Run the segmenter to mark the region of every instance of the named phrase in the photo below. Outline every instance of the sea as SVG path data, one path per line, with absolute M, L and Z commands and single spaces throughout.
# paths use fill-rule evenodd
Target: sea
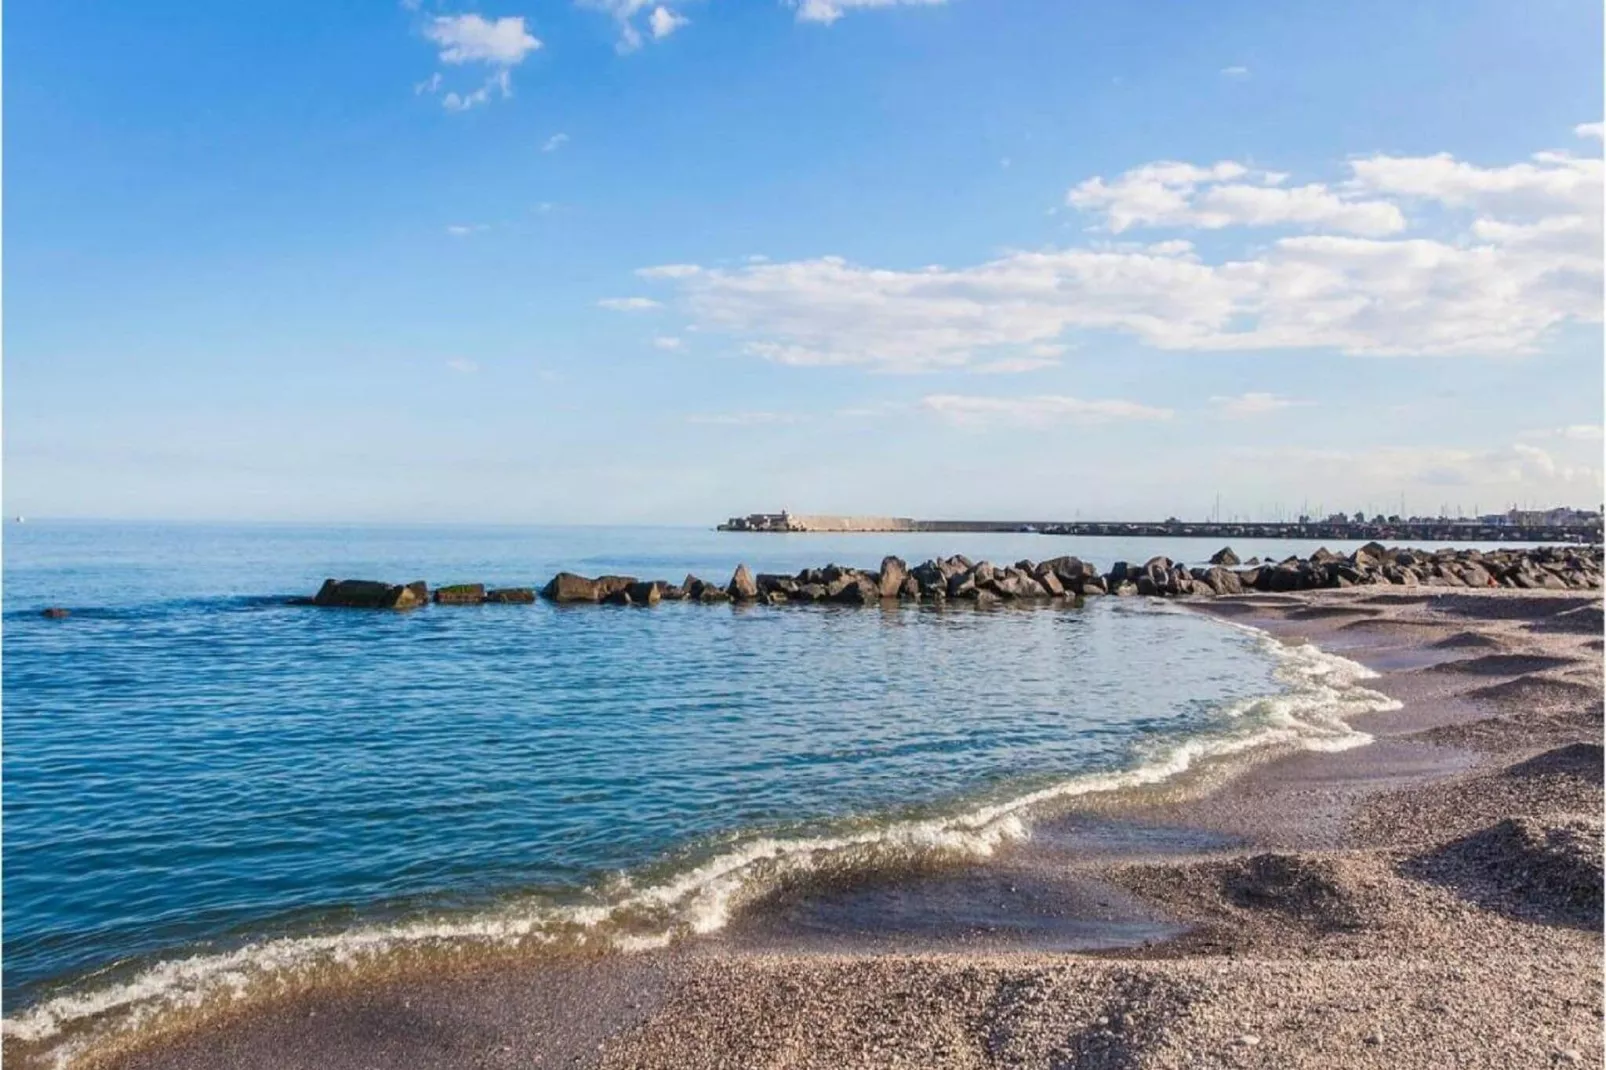
M 74 1050 L 177 1012 L 280 990 L 299 977 L 361 970 L 407 953 L 596 948 L 629 953 L 714 933 L 770 889 L 819 875 L 979 858 L 1030 836 L 1034 818 L 1094 794 L 1162 783 L 1207 760 L 1281 746 L 1336 750 L 1369 742 L 1350 718 L 1388 705 L 1357 664 L 1168 604 L 1113 596 L 1032 608 L 783 606 L 432 606 L 404 613 L 291 606 L 329 577 L 538 586 L 558 570 L 680 580 L 688 573 L 724 582 L 739 562 L 759 573 L 961 554 L 1004 564 L 1073 553 L 1102 567 L 1162 554 L 1198 563 L 1218 548 L 1198 541 L 1072 538 L 1033 534 L 741 534 L 691 528 L 239 525 L 31 521 L 4 526 L 3 709 L 3 1007 L 6 1041 Z M 1309 554 L 1313 543 L 1243 542 L 1240 557 Z

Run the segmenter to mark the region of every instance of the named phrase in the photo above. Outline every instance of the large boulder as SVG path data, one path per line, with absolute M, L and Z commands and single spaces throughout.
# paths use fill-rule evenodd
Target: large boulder
M 460 605 L 480 604 L 487 600 L 486 589 L 483 584 L 458 584 L 436 588 L 433 593 L 433 601 L 437 604 Z
M 536 593 L 532 588 L 522 587 L 492 589 L 486 592 L 484 598 L 484 602 L 499 604 L 529 604 L 535 601 Z
M 1216 566 L 1234 567 L 1240 564 L 1240 560 L 1230 546 L 1226 546 L 1216 552 L 1209 560 L 1210 564 Z
M 626 589 L 633 605 L 652 606 L 658 604 L 664 596 L 663 591 L 665 585 L 660 581 L 639 581 Z
M 567 572 L 559 572 L 539 591 L 542 597 L 557 603 L 600 602 L 603 597 L 597 580 Z
M 741 602 L 757 601 L 759 593 L 759 587 L 745 564 L 739 564 L 726 590 L 733 600 Z
M 424 604 L 428 596 L 427 586 L 421 581 L 406 585 L 394 585 L 376 581 L 327 579 L 313 599 L 313 605 L 329 607 L 382 609 L 412 609 Z
M 878 591 L 881 598 L 897 598 L 901 593 L 904 581 L 908 574 L 905 562 L 896 556 L 888 556 L 883 559 L 878 576 Z

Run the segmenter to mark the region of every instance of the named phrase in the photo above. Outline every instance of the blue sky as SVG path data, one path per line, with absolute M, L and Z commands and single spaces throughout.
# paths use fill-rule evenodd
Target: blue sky
M 1154 517 L 1285 513 L 1310 506 L 1421 511 L 1601 501 L 1601 9 L 1587 2 L 1310 5 L 850 0 L 530 0 L 491 4 L 10 4 L 5 39 L 5 504 L 28 516 L 704 523 L 756 509 L 939 516 Z

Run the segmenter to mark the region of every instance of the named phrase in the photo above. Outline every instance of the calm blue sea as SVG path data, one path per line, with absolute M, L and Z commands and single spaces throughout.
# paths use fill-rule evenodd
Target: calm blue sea
M 1074 553 L 1098 563 L 1213 552 L 1216 546 L 1014 535 L 744 535 L 691 529 L 235 526 L 28 522 L 4 528 L 4 1001 L 8 1017 L 33 1007 L 35 1035 L 61 1026 L 80 1007 L 123 1009 L 169 985 L 204 987 L 210 964 L 260 947 L 327 953 L 347 932 L 562 940 L 609 924 L 620 947 L 716 927 L 756 880 L 834 857 L 984 849 L 1000 835 L 1018 834 L 1025 804 L 1101 774 L 1181 768 L 1193 739 L 1241 739 L 1288 716 L 1283 706 L 1254 721 L 1251 703 L 1315 687 L 1254 634 L 1171 608 L 1111 598 L 1077 609 L 1002 610 L 816 607 L 432 607 L 403 615 L 290 607 L 282 601 L 334 577 L 537 585 L 559 569 L 679 579 L 689 571 L 724 581 L 739 561 L 764 572 L 960 553 L 1001 562 Z M 1238 545 L 1243 557 L 1312 550 L 1287 543 Z M 1344 744 L 1344 726 L 1325 722 L 1312 729 Z M 69 620 L 41 619 L 48 605 L 69 607 Z M 62 998 L 112 992 L 81 1005 Z

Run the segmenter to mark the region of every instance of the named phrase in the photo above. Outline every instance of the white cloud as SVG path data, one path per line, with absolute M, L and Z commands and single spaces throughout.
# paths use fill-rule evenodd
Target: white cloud
M 643 29 L 637 22 L 645 11 L 645 31 L 654 40 L 663 40 L 690 21 L 669 6 L 649 0 L 575 0 L 580 7 L 602 12 L 612 17 L 617 25 L 619 36 L 616 47 L 619 52 L 628 53 L 639 49 L 644 42 Z
M 1596 122 L 1580 124 L 1574 127 L 1574 132 L 1578 137 L 1591 138 L 1601 140 L 1606 133 L 1606 123 Z
M 658 349 L 669 351 L 677 351 L 683 349 L 683 343 L 682 339 L 672 336 L 657 336 L 653 338 L 652 343 Z
M 1169 420 L 1173 414 L 1171 410 L 1122 400 L 1088 401 L 1063 395 L 1043 395 L 1020 397 L 996 397 L 961 395 L 929 395 L 920 400 L 923 408 L 956 425 L 978 427 L 1002 424 L 1013 426 L 1042 427 L 1060 423 L 1099 424 L 1124 420 Z
M 485 224 L 454 224 L 446 226 L 447 233 L 455 237 L 463 237 L 489 230 L 489 226 Z
M 529 53 L 542 47 L 542 43 L 527 31 L 523 17 L 511 16 L 488 20 L 477 14 L 467 14 L 434 16 L 425 27 L 424 36 L 441 47 L 440 60 L 448 64 L 482 63 L 503 67 L 517 66 Z
M 749 411 L 720 414 L 695 414 L 687 417 L 686 422 L 693 424 L 727 426 L 755 426 L 796 423 L 801 418 L 792 414 L 763 411 Z
M 456 358 L 446 361 L 446 367 L 460 374 L 473 374 L 479 370 L 479 365 L 475 361 L 465 358 Z
M 1453 207 L 1468 207 L 1484 212 L 1591 215 L 1600 218 L 1603 165 L 1599 158 L 1578 158 L 1564 153 L 1541 152 L 1524 162 L 1502 167 L 1482 167 L 1459 160 L 1446 153 L 1423 157 L 1373 156 L 1350 161 L 1353 178 L 1349 186 L 1356 191 L 1420 198 Z
M 1319 183 L 1284 189 L 1285 175 L 1255 171 L 1229 160 L 1209 167 L 1166 161 L 1131 169 L 1110 182 L 1094 176 L 1069 190 L 1065 201 L 1073 207 L 1103 214 L 1102 228 L 1118 234 L 1134 226 L 1218 229 L 1233 226 L 1296 225 L 1373 236 L 1395 233 L 1405 227 L 1405 217 L 1395 205 L 1382 201 L 1347 198 Z
M 423 29 L 424 36 L 440 48 L 439 60 L 450 65 L 480 65 L 491 69 L 484 80 L 476 89 L 448 91 L 440 101 L 447 111 L 461 112 L 486 104 L 497 95 L 504 99 L 512 96 L 511 69 L 521 63 L 528 54 L 542 47 L 541 42 L 527 31 L 524 18 L 511 16 L 488 20 L 477 14 L 433 16 Z M 415 93 L 437 93 L 443 86 L 443 75 L 436 71 L 429 79 L 415 86 Z
M 942 4 L 946 0 L 788 0 L 797 12 L 797 20 L 801 22 L 812 22 L 829 25 L 836 21 L 849 11 L 900 6 L 928 6 Z
M 566 133 L 557 133 L 547 138 L 543 144 L 541 151 L 545 153 L 549 153 L 557 150 L 564 146 L 570 139 Z
M 649 29 L 654 40 L 661 40 L 668 37 L 679 28 L 690 23 L 688 19 L 660 5 L 654 8 L 648 20 Z
M 1292 407 L 1307 406 L 1314 403 L 1294 400 L 1263 392 L 1250 392 L 1235 396 L 1212 396 L 1209 400 L 1212 407 L 1224 418 L 1246 418 L 1269 413 Z
M 662 307 L 661 302 L 646 297 L 629 297 L 625 298 L 607 298 L 597 301 L 598 306 L 607 309 L 618 311 L 643 311 L 657 309 Z
M 1480 168 L 1445 157 L 1357 159 L 1352 185 L 1371 193 L 1434 201 L 1441 210 L 1470 205 L 1478 210 L 1462 231 L 1439 238 L 1322 233 L 1284 236 L 1208 262 L 1184 240 L 1010 252 L 973 266 L 894 270 L 855 264 L 836 257 L 724 267 L 672 264 L 641 269 L 638 276 L 673 287 L 701 328 L 735 335 L 750 355 L 790 365 L 852 365 L 903 372 L 990 364 L 1039 356 L 1032 347 L 1064 343 L 1074 331 L 1118 332 L 1163 350 L 1332 349 L 1356 355 L 1517 354 L 1534 351 L 1550 330 L 1569 322 L 1594 323 L 1602 319 L 1601 162 L 1541 153 L 1513 168 Z M 1110 185 L 1097 180 L 1077 187 L 1084 201 L 1107 207 L 1112 231 L 1146 220 L 1170 219 L 1174 225 L 1242 226 L 1299 221 L 1331 229 L 1389 230 L 1404 215 L 1391 200 L 1352 200 L 1324 187 L 1283 188 L 1284 177 L 1228 162 L 1207 167 L 1167 162 L 1134 169 Z
M 1220 74 L 1224 77 L 1235 80 L 1240 80 L 1249 78 L 1251 73 L 1248 67 L 1242 66 L 1230 66 L 1221 69 Z

